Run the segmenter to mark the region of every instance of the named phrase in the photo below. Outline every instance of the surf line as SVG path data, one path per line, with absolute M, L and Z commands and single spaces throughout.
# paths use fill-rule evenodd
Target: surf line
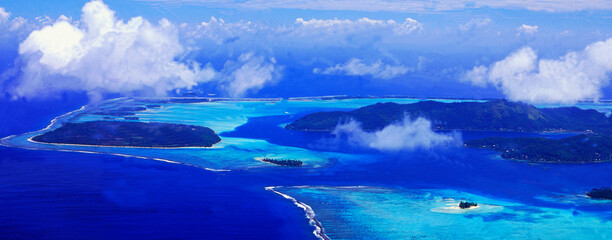
M 320 222 L 315 218 L 315 214 L 313 209 L 309 205 L 305 204 L 290 196 L 280 192 L 274 189 L 282 186 L 271 186 L 269 187 L 265 187 L 265 190 L 273 192 L 287 199 L 292 201 L 295 205 L 303 209 L 306 215 L 309 220 L 309 224 L 316 229 L 312 232 L 318 239 L 325 240 L 331 240 L 325 233 L 323 228 Z
M 27 135 L 36 133 L 43 132 L 50 129 L 52 126 L 56 124 L 56 122 L 65 117 L 67 117 L 73 114 L 77 113 L 86 109 L 86 105 L 85 105 L 80 108 L 53 118 L 50 122 L 45 128 L 24 133 L 19 135 Z M 17 135 L 11 135 L 0 139 L 0 140 L 4 141 L 17 136 Z
M 81 111 L 85 110 L 87 105 L 83 105 L 81 108 L 72 111 L 61 115 L 56 117 L 49 122 L 51 123 L 44 128 L 40 130 L 36 131 L 34 131 L 23 134 L 22 135 L 30 134 L 36 132 L 42 132 L 48 130 L 59 120 L 76 113 Z
M 31 137 L 26 140 L 33 143 L 42 144 L 52 145 L 59 146 L 71 146 L 84 147 L 107 148 L 124 148 L 147 149 L 206 149 L 219 148 L 214 146 L 208 147 L 201 146 L 177 147 L 157 147 L 135 146 L 130 146 L 108 145 L 97 145 L 81 144 L 61 143 L 43 142 L 32 139 L 41 135 L 37 135 Z M 43 131 L 45 130 L 40 130 Z M 221 141 L 217 142 L 218 143 Z
M 217 169 L 205 167 L 193 164 L 164 159 L 160 158 L 152 157 L 148 157 L 118 153 L 102 152 L 84 150 L 70 149 L 49 148 L 39 147 L 30 147 L 22 146 L 6 143 L 4 141 L 0 141 L 0 146 L 11 147 L 32 150 L 54 151 L 65 152 L 72 152 L 88 154 L 113 155 L 128 158 L 133 158 L 149 160 L 159 161 L 168 163 L 181 165 L 203 169 L 208 171 L 217 172 L 229 172 L 232 170 L 226 169 Z M 1 140 L 5 139 L 0 139 Z
M 183 165 L 202 169 L 214 172 L 229 172 L 229 169 L 217 169 L 205 167 L 193 164 L 159 158 L 153 157 L 146 157 L 134 155 L 96 151 L 92 151 L 72 149 L 62 149 L 47 147 L 29 147 L 17 145 L 6 142 L 11 138 L 18 136 L 16 135 L 11 135 L 0 139 L 0 146 L 11 147 L 32 150 L 61 151 L 59 152 L 73 152 L 89 154 L 99 154 L 119 156 L 129 158 L 134 158 L 152 160 L 175 164 Z M 56 124 L 59 120 L 85 110 L 87 106 L 86 104 L 80 108 L 53 118 L 45 128 L 38 130 L 28 132 L 20 135 L 33 134 L 46 131 Z M 99 147 L 122 148 L 127 148 L 129 147 L 121 146 L 83 145 L 79 144 L 59 144 L 40 142 L 33 140 L 34 135 L 26 140 L 37 144 L 56 145 L 80 146 L 87 147 Z M 214 148 L 212 147 L 187 147 L 167 148 L 168 149 L 191 148 Z M 109 101 L 119 100 L 124 98 L 109 99 Z M 151 148 L 153 147 L 132 147 L 135 148 Z M 166 148 L 152 148 L 154 149 L 166 149 Z

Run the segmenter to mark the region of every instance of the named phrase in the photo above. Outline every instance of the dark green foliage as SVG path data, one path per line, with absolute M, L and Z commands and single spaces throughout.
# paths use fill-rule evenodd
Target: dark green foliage
M 495 137 L 466 141 L 465 146 L 469 147 L 491 149 L 502 153 L 501 156 L 506 159 L 523 160 L 532 162 L 553 163 L 574 163 L 597 162 L 612 161 L 612 136 L 608 134 L 582 134 L 574 136 L 560 139 L 534 138 L 505 138 Z
M 400 121 L 404 116 L 412 118 L 424 117 L 432 121 L 433 130 L 470 130 L 493 131 L 536 132 L 551 131 L 571 131 L 596 132 L 596 134 L 584 134 L 557 140 L 542 138 L 490 138 L 467 141 L 464 146 L 470 147 L 491 149 L 500 152 L 503 158 L 545 163 L 575 163 L 612 161 L 612 137 L 601 133 L 610 131 L 612 127 L 611 120 L 602 113 L 592 109 L 586 110 L 575 107 L 549 108 L 537 108 L 530 104 L 508 102 L 504 100 L 493 100 L 485 102 L 472 102 L 444 103 L 432 101 L 424 101 L 411 104 L 381 103 L 367 106 L 348 112 L 321 112 L 307 115 L 286 126 L 287 129 L 310 131 L 331 131 L 340 123 L 353 119 L 362 123 L 362 128 L 367 131 L 379 130 L 392 123 Z
M 474 202 L 460 201 L 459 206 L 460 209 L 465 209 L 475 206 L 473 207 L 478 206 L 478 204 Z
M 261 161 L 271 163 L 276 165 L 285 166 L 298 167 L 303 165 L 303 162 L 298 160 L 282 159 L 277 159 L 265 158 Z
M 603 199 L 612 200 L 612 188 L 608 187 L 603 187 L 605 188 L 598 188 L 600 189 L 595 188 L 591 190 L 592 191 L 586 193 L 588 197 L 595 199 Z
M 221 141 L 220 137 L 212 130 L 206 127 L 179 124 L 161 123 L 128 122 L 118 121 L 93 121 L 91 122 L 67 123 L 59 128 L 32 138 L 36 141 L 50 143 L 78 144 L 89 145 L 118 146 L 151 147 L 209 147 Z
M 597 131 L 611 126 L 610 120 L 602 113 L 592 110 L 585 110 L 574 107 L 554 108 L 547 108 L 539 109 L 529 104 L 509 102 L 504 100 L 492 100 L 485 102 L 472 102 L 444 103 L 432 101 L 423 101 L 411 104 L 383 103 L 378 103 L 347 112 L 338 111 L 332 112 L 320 112 L 307 115 L 286 126 L 287 129 L 307 131 L 331 131 L 340 123 L 353 119 L 361 123 L 364 130 L 369 131 L 379 130 L 392 123 L 400 121 L 405 115 L 411 118 L 424 117 L 432 121 L 433 130 L 473 130 L 496 131 L 536 132 L 547 131 Z

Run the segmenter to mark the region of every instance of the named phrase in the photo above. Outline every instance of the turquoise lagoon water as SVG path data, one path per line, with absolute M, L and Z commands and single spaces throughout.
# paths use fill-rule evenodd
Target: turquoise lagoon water
M 609 186 L 612 182 L 612 163 L 574 165 L 570 164 L 536 165 L 502 159 L 492 152 L 481 150 L 458 148 L 437 149 L 433 151 L 418 150 L 393 154 L 349 149 L 329 141 L 319 141 L 330 137 L 324 134 L 295 132 L 283 129 L 283 125 L 307 113 L 324 110 L 347 110 L 379 102 L 414 103 L 419 99 L 395 98 L 373 99 L 368 98 L 323 100 L 314 98 L 290 100 L 198 101 L 173 101 L 166 99 L 136 99 L 122 98 L 107 101 L 95 106 L 88 106 L 57 118 L 45 129 L 2 139 L 0 143 L 5 146 L 42 150 L 50 150 L 124 156 L 145 161 L 156 160 L 202 168 L 207 179 L 222 179 L 224 191 L 231 192 L 234 187 L 250 194 L 233 198 L 232 203 L 255 198 L 284 209 L 295 203 L 314 212 L 314 217 L 326 236 L 332 239 L 609 239 L 612 235 L 612 204 L 607 201 L 594 201 L 585 197 L 584 192 L 594 187 Z M 65 123 L 109 119 L 124 121 L 148 121 L 191 124 L 209 127 L 222 136 L 222 142 L 211 148 L 181 148 L 171 149 L 102 147 L 46 144 L 29 141 L 31 137 L 56 128 Z M 146 106 L 153 104 L 160 106 L 134 113 L 138 120 L 93 114 L 101 110 L 115 110 L 128 106 Z M 306 164 L 301 168 L 281 167 L 258 161 L 263 157 L 300 159 Z M 303 217 L 303 226 L 292 230 L 301 232 L 294 239 L 315 238 L 315 226 L 309 226 L 309 219 Z M 505 133 L 463 132 L 463 138 L 505 135 L 535 135 L 532 133 Z M 458 210 L 453 208 L 460 200 L 477 201 L 481 207 L 471 210 Z M 582 103 L 579 107 L 596 109 L 605 113 L 612 107 L 609 103 Z M 273 214 L 303 215 L 302 209 L 295 207 L 293 211 L 277 211 Z M 222 199 L 208 204 L 223 206 L 228 201 Z M 563 134 L 547 134 L 543 136 L 554 138 L 567 136 Z M 235 230 L 243 236 L 248 236 L 250 230 Z M 237 226 L 231 225 L 210 228 L 233 229 Z M 248 211 L 243 213 L 249 219 L 257 217 Z M 215 185 L 201 183 L 203 187 L 215 189 Z M 271 189 L 265 190 L 265 186 L 281 186 Z M 186 238 L 197 239 L 203 237 L 199 235 Z M 467 100 L 441 100 L 447 102 Z
M 458 191 L 445 189 L 390 189 L 370 187 L 306 187 L 282 187 L 275 190 L 291 196 L 308 205 L 314 209 L 316 218 L 325 229 L 324 234 L 331 239 L 608 239 L 612 237 L 612 222 L 602 219 L 596 215 L 575 210 L 551 208 L 535 207 L 503 200 L 489 198 Z M 475 201 L 480 205 L 473 209 L 458 209 L 458 202 L 463 201 Z
M 219 133 L 231 131 L 247 122 L 249 118 L 276 115 L 292 115 L 324 109 L 352 109 L 382 101 L 404 103 L 412 103 L 419 100 L 413 99 L 396 98 L 382 99 L 366 99 L 322 100 L 311 99 L 288 101 L 223 101 L 184 103 L 166 103 L 150 100 L 126 99 L 122 98 L 108 101 L 96 106 L 89 106 L 56 118 L 46 129 L 6 138 L 1 141 L 5 145 L 26 148 L 113 154 L 128 156 L 136 156 L 151 159 L 186 164 L 219 171 L 238 169 L 245 169 L 263 167 L 275 167 L 257 160 L 266 157 L 299 159 L 304 162 L 305 167 L 321 167 L 329 164 L 330 160 L 343 159 L 347 158 L 346 154 L 316 151 L 273 144 L 263 140 L 243 138 L 223 137 L 222 142 L 209 149 L 195 148 L 166 149 L 77 146 L 37 143 L 27 140 L 46 131 L 50 131 L 60 126 L 64 122 L 77 122 L 101 120 L 108 120 L 108 116 L 96 114 L 100 109 L 109 110 L 115 110 L 123 107 L 144 106 L 153 104 L 162 106 L 158 108 L 150 108 L 145 111 L 135 112 L 134 116 L 139 118 L 139 121 L 189 124 L 208 127 Z M 120 117 L 112 117 L 113 120 L 130 121 Z M 320 107 L 322 102 L 326 103 L 324 108 Z M 350 156 L 355 159 L 361 156 Z

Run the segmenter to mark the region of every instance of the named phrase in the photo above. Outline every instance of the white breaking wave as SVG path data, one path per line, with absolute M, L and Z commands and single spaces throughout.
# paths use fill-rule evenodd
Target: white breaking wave
M 320 222 L 316 220 L 314 210 L 308 205 L 299 201 L 296 199 L 290 196 L 280 192 L 274 189 L 279 187 L 281 186 L 271 186 L 269 187 L 265 187 L 266 190 L 269 191 L 273 192 L 285 198 L 286 199 L 290 200 L 297 206 L 304 210 L 306 216 L 309 220 L 309 224 L 314 227 L 316 228 L 313 232 L 313 233 L 316 237 L 322 240 L 330 240 L 330 239 L 324 232 L 324 230 Z

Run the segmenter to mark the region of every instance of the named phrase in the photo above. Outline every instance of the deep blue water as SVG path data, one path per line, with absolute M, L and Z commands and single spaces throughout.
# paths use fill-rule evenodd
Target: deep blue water
M 0 239 L 229 239 L 312 239 L 310 228 L 304 220 L 303 212 L 292 204 L 262 189 L 273 181 L 265 178 L 255 178 L 239 173 L 215 173 L 187 166 L 113 156 L 43 151 L 33 151 L 0 147 L 0 214 Z
M 0 239 L 313 239 L 310 228 L 304 219 L 303 212 L 291 203 L 263 189 L 273 183 L 276 179 L 249 176 L 239 172 L 215 173 L 191 167 L 160 162 L 114 156 L 50 151 L 39 151 L 0 147 Z M 65 98 L 43 102 L 2 100 L 0 107 L 0 137 L 43 128 L 53 118 L 87 103 L 86 98 L 67 96 Z
M 17 134 L 21 134 L 29 131 L 41 129 L 48 125 L 50 120 L 57 116 L 76 109 L 88 103 L 87 97 L 83 94 L 65 94 L 55 99 L 45 100 L 27 100 L 23 99 L 13 100 L 0 96 L 0 138 L 10 135 Z

